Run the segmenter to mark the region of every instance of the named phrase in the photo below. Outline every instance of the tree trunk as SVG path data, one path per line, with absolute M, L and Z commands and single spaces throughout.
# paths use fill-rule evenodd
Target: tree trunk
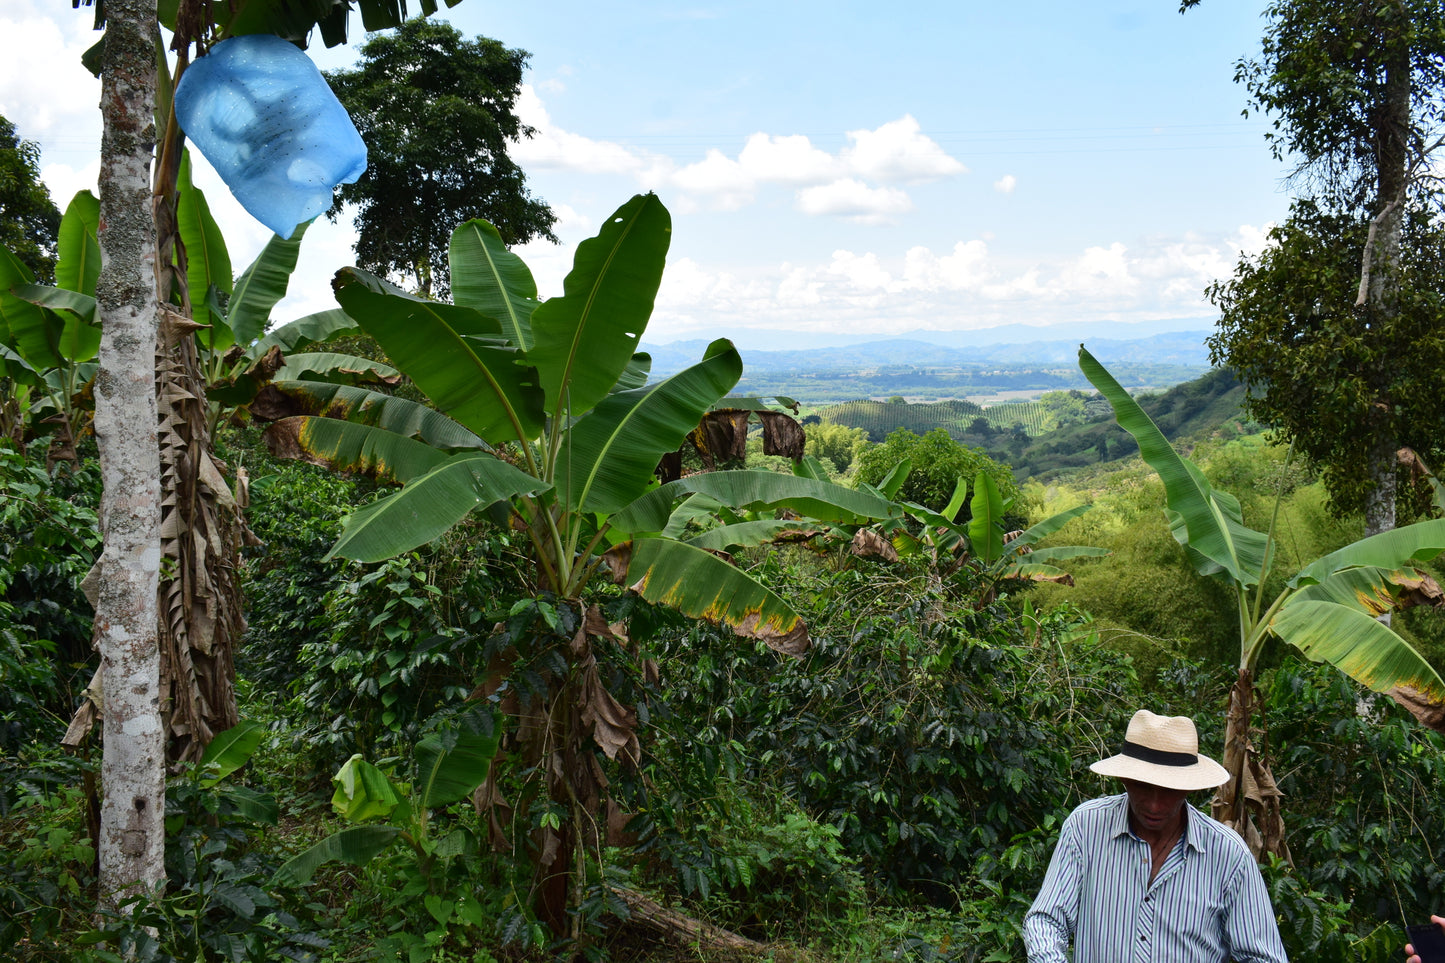
M 1400 34 L 1410 19 L 1402 8 L 1397 22 L 1388 30 L 1384 49 L 1386 77 L 1383 101 L 1374 115 L 1377 188 L 1363 260 L 1357 310 L 1363 310 L 1366 329 L 1392 326 L 1399 312 L 1401 234 L 1410 178 L 1409 146 L 1411 122 L 1412 73 L 1409 41 Z M 1371 487 L 1366 497 L 1366 535 L 1373 535 L 1396 527 L 1396 439 L 1386 426 L 1391 422 L 1390 368 L 1393 358 L 1377 358 L 1374 424 L 1368 426 L 1371 448 L 1369 462 Z
M 1256 705 L 1252 671 L 1240 668 L 1237 680 L 1231 691 L 1227 717 L 1223 764 L 1231 779 L 1216 791 L 1211 807 L 1214 818 L 1235 830 L 1245 841 L 1257 860 L 1267 853 L 1287 860 L 1291 859 L 1285 836 L 1280 801 L 1282 797 L 1260 747 L 1254 743 L 1253 715 Z
M 1369 461 L 1369 467 L 1371 486 L 1365 495 L 1365 535 L 1369 536 L 1393 529 L 1396 523 L 1397 460 L 1394 436 L 1385 425 L 1378 425 L 1371 430 Z M 1388 623 L 1388 612 L 1384 619 Z
M 103 483 L 100 522 L 104 538 L 94 627 L 104 689 L 101 830 L 98 842 L 101 904 L 115 909 L 136 889 L 153 889 L 164 880 L 164 743 L 159 691 L 160 663 L 157 635 L 157 597 L 160 556 L 160 498 L 154 356 L 158 325 L 155 230 L 152 215 L 150 170 L 155 134 L 153 121 L 157 32 L 154 0 L 108 0 L 102 90 L 103 136 L 101 157 L 99 243 L 103 265 L 96 292 L 102 335 L 95 389 L 95 420 Z

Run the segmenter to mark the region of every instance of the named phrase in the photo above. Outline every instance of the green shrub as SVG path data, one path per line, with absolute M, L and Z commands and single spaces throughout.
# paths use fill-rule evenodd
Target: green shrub
M 98 521 L 99 479 L 95 463 L 87 461 L 74 468 L 60 462 L 52 472 L 14 448 L 0 444 L 0 754 L 8 754 L 24 741 L 37 736 L 58 739 L 92 670 L 91 609 L 79 586 L 99 551 Z
M 939 512 L 949 503 L 960 477 L 971 483 L 980 471 L 988 473 L 998 487 L 1004 500 L 1017 497 L 1019 492 L 1007 467 L 992 460 L 979 449 L 966 447 L 953 440 L 944 429 L 938 428 L 919 436 L 905 429 L 893 431 L 882 444 L 866 447 L 857 457 L 855 478 L 859 482 L 877 486 L 900 462 L 909 461 L 913 467 L 898 494 L 900 500 L 913 501 Z
M 1087 724 L 1109 732 L 1109 718 L 1126 719 L 1133 678 L 1126 662 L 1090 643 L 1065 643 L 1071 624 L 1063 616 L 1028 629 L 1001 609 L 942 613 L 941 598 L 871 566 L 812 575 L 814 648 L 803 662 L 791 663 L 696 626 L 670 647 L 664 665 L 673 712 L 664 741 L 687 739 L 693 753 L 738 764 L 745 777 L 795 798 L 816 821 L 837 827 L 846 850 L 871 879 L 896 892 L 910 892 L 945 902 L 981 856 L 1041 822 L 1072 796 L 1077 753 Z M 1079 689 L 1057 684 L 1056 646 L 1066 649 Z M 1105 720 L 1091 707 L 1088 720 L 1077 709 L 1086 692 L 1090 706 L 1105 705 Z

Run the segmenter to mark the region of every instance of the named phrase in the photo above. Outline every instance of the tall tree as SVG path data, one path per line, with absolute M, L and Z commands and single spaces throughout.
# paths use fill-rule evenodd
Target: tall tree
M 104 537 L 94 623 L 104 690 L 101 829 L 98 845 L 101 898 L 116 908 L 134 888 L 154 889 L 164 878 L 164 729 L 161 718 L 157 607 L 161 528 L 161 494 L 154 370 L 159 314 L 156 292 L 156 235 L 152 218 L 150 173 L 154 140 L 155 51 L 159 43 L 154 0 L 110 0 L 102 77 L 103 133 L 99 182 L 101 272 L 95 295 L 102 328 L 94 420 L 102 471 L 101 527 Z
M 1341 512 L 1359 512 L 1374 504 L 1372 533 L 1387 528 L 1380 514 L 1378 472 L 1392 476 L 1395 451 L 1401 445 L 1415 449 L 1435 464 L 1445 443 L 1445 409 L 1439 404 L 1440 382 L 1445 373 L 1445 228 L 1417 205 L 1407 212 L 1403 225 L 1395 311 L 1384 317 L 1355 306 L 1370 225 L 1349 213 L 1328 213 L 1311 201 L 1300 201 L 1287 222 L 1271 230 L 1271 244 L 1256 257 L 1242 260 L 1233 279 L 1210 288 L 1210 297 L 1221 310 L 1218 332 L 1209 340 L 1213 362 L 1227 364 L 1256 389 L 1245 403 L 1261 422 L 1285 426 L 1296 447 L 1321 466 L 1334 507 Z
M 61 216 L 39 175 L 39 149 L 33 142 L 22 140 L 10 120 L 0 115 L 0 245 L 14 252 L 42 284 L 54 281 L 55 255 Z
M 354 69 L 330 72 L 326 76 L 368 145 L 368 170 L 356 183 L 342 186 L 331 212 L 333 218 L 345 203 L 358 205 L 356 256 L 360 267 L 380 274 L 413 279 L 419 293 L 445 295 L 449 289 L 448 247 L 454 225 L 477 217 L 493 223 L 508 246 L 543 237 L 553 241 L 555 217 L 548 206 L 528 193 L 523 172 L 508 155 L 508 145 L 534 132 L 516 117 L 515 107 L 528 54 L 484 37 L 469 41 L 449 23 L 413 19 L 392 34 L 373 36 L 360 48 L 361 60 Z
M 1402 241 L 1407 220 L 1438 204 L 1437 179 L 1429 176 L 1428 160 L 1445 126 L 1445 104 L 1438 95 L 1445 78 L 1445 10 L 1437 0 L 1389 0 L 1365 4 L 1344 0 L 1277 0 L 1266 8 L 1268 22 L 1260 59 L 1239 62 L 1235 79 L 1248 87 L 1253 107 L 1275 116 L 1270 146 L 1278 159 L 1295 159 L 1294 181 L 1310 193 L 1309 207 L 1297 207 L 1285 232 L 1297 239 L 1311 230 L 1332 230 L 1317 242 L 1341 250 L 1356 245 L 1359 261 L 1351 298 L 1339 298 L 1310 312 L 1298 340 L 1360 345 L 1351 360 L 1367 367 L 1335 390 L 1363 392 L 1356 405 L 1360 418 L 1350 433 L 1365 452 L 1366 483 L 1361 492 L 1369 534 L 1388 529 L 1395 523 L 1395 453 L 1410 400 L 1392 395 L 1393 367 L 1420 364 L 1413 351 L 1399 354 L 1400 326 L 1420 328 L 1423 319 L 1406 317 L 1411 311 L 1432 310 L 1432 300 L 1411 298 Z M 1236 282 L 1211 292 L 1228 316 L 1211 346 L 1215 359 L 1249 372 L 1255 335 L 1263 333 L 1268 312 L 1229 309 L 1248 304 L 1251 265 L 1246 261 Z M 1327 463 L 1332 452 L 1312 443 L 1311 412 L 1297 405 L 1277 403 L 1278 424 L 1312 456 Z M 1318 378 L 1321 372 L 1300 369 L 1297 375 L 1276 365 L 1266 386 L 1281 396 L 1298 392 L 1302 378 Z M 1304 271 L 1308 263 L 1287 265 L 1284 253 L 1274 252 L 1268 270 Z M 1286 340 L 1275 347 L 1288 358 L 1295 342 Z M 1350 502 L 1350 493 L 1334 490 L 1337 502 Z M 1184 0 L 1182 10 L 1200 1 Z

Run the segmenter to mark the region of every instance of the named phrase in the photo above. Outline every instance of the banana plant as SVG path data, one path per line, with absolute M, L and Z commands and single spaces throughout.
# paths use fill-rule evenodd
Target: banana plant
M 299 413 L 268 428 L 271 445 L 350 470 L 365 468 L 406 487 L 349 517 L 332 554 L 373 562 L 430 542 L 473 511 L 506 503 L 527 535 L 539 567 L 537 591 L 575 600 L 601 566 L 629 559 L 620 581 L 689 615 L 712 619 L 796 655 L 807 648 L 807 631 L 789 604 L 726 561 L 663 534 L 675 504 L 699 493 L 738 510 L 794 509 L 822 520 L 858 520 L 895 514 L 886 500 L 810 478 L 750 471 L 704 473 L 657 486 L 654 473 L 662 457 L 676 450 L 741 376 L 741 359 L 730 341 L 715 341 L 697 364 L 661 381 L 647 383 L 650 358 L 636 350 L 650 315 L 670 237 L 670 216 L 654 194 L 636 196 L 610 216 L 598 236 L 581 243 L 562 296 L 540 301 L 530 272 L 486 221 L 469 221 L 454 232 L 450 249 L 454 304 L 419 298 L 357 268 L 342 269 L 333 281 L 338 301 L 455 427 L 443 440 L 439 418 L 424 424 L 414 411 L 378 412 L 387 402 L 374 392 L 284 388 Z M 694 566 L 707 577 L 663 593 L 658 575 L 673 565 Z
M 353 755 L 333 777 L 332 809 L 351 826 L 316 843 L 279 866 L 273 882 L 293 886 L 308 884 L 318 869 L 332 860 L 360 866 L 397 841 L 410 846 L 425 876 L 437 859 L 477 850 L 477 839 L 467 828 L 459 828 L 438 839 L 431 831 L 431 811 L 465 799 L 486 779 L 503 735 L 497 720 L 486 715 L 482 726 L 474 723 L 483 716 L 472 713 L 465 728 L 426 736 L 413 747 L 415 778 L 400 786 L 359 754 Z
M 339 304 L 433 404 L 427 416 L 376 392 L 277 385 L 295 410 L 266 429 L 271 450 L 404 484 L 402 488 L 349 516 L 331 553 L 362 561 L 379 561 L 432 541 L 473 512 L 489 510 L 527 538 L 536 604 L 575 612 L 576 634 L 557 643 L 548 696 L 519 708 L 518 732 L 539 734 L 524 753 L 523 769 L 549 773 L 548 794 L 572 814 L 566 824 L 546 829 L 536 844 L 540 879 L 580 879 L 584 829 L 593 819 L 582 802 L 605 796 L 601 768 L 569 764 L 584 743 L 627 765 L 637 764 L 636 717 L 602 687 L 592 640 L 622 636 L 584 599 L 593 576 L 604 573 L 645 599 L 725 626 L 792 656 L 809 647 L 807 628 L 789 602 L 733 564 L 726 549 L 765 543 L 800 523 L 753 524 L 781 508 L 814 520 L 860 522 L 895 513 L 889 500 L 808 477 L 744 470 L 697 473 L 660 484 L 655 472 L 739 380 L 743 363 L 730 341 L 714 341 L 698 363 L 663 380 L 649 382 L 650 358 L 638 350 L 659 287 L 671 233 L 671 217 L 655 194 L 635 196 L 607 219 L 597 236 L 581 242 L 560 296 L 540 300 L 531 272 L 490 224 L 476 219 L 455 229 L 449 251 L 454 303 L 427 301 L 355 267 L 337 272 L 333 285 Z M 500 691 L 513 667 L 532 664 L 536 642 L 514 639 L 483 685 L 487 691 Z M 542 895 L 537 912 L 559 933 L 566 927 L 565 894 Z M 570 872 L 548 867 L 558 852 L 578 860 Z M 702 513 L 720 522 L 699 533 L 689 522 Z
M 1445 700 L 1445 683 L 1433 667 L 1380 617 L 1397 608 L 1420 603 L 1440 604 L 1441 590 L 1418 566 L 1445 551 L 1445 519 L 1426 521 L 1367 537 L 1305 565 L 1272 600 L 1263 591 L 1272 561 L 1272 535 L 1245 527 L 1238 499 L 1213 487 L 1194 463 L 1181 457 L 1134 399 L 1081 345 L 1078 359 L 1083 372 L 1113 407 L 1117 422 L 1137 440 L 1143 460 L 1158 473 L 1167 493 L 1165 515 L 1172 532 L 1200 576 L 1221 579 L 1234 593 L 1240 640 L 1237 678 L 1230 694 L 1223 761 L 1231 780 L 1218 790 L 1212 805 L 1214 816 L 1239 831 L 1257 855 L 1268 853 L 1288 858 L 1278 789 L 1250 731 L 1255 707 L 1254 672 L 1265 643 L 1271 636 L 1283 640 L 1314 661 L 1332 664 L 1369 689 L 1392 696 L 1422 719 L 1437 718 Z
M 60 426 L 52 450 L 52 456 L 74 458 L 74 443 L 89 423 L 90 411 L 84 400 L 84 390 L 94 376 L 101 334 L 96 320 L 94 294 L 99 271 L 99 247 L 96 237 L 100 203 L 88 190 L 75 194 L 63 217 L 58 238 L 55 286 L 36 285 L 32 273 L 8 250 L 0 248 L 0 375 L 10 379 L 15 400 L 28 402 L 32 432 L 35 420 L 47 420 Z
M 1091 508 L 1083 504 L 1056 514 L 1024 530 L 1006 532 L 1005 520 L 1015 501 L 1004 497 L 988 472 L 979 471 L 974 480 L 970 499 L 968 480 L 960 476 L 949 503 L 939 512 L 914 502 L 897 503 L 910 522 L 908 526 L 892 521 L 886 528 L 891 557 L 926 556 L 933 571 L 941 578 L 949 578 L 967 567 L 979 581 L 974 606 L 981 609 L 995 600 L 1000 589 L 1010 582 L 1048 582 L 1073 585 L 1072 575 L 1054 563 L 1109 554 L 1108 550 L 1089 546 L 1060 546 L 1038 547 L 1039 543 Z M 911 467 L 906 460 L 895 467 L 880 484 L 880 494 L 894 498 Z M 871 554 L 889 554 L 878 539 L 855 541 L 855 551 Z M 966 502 L 971 516 L 963 524 L 955 520 Z

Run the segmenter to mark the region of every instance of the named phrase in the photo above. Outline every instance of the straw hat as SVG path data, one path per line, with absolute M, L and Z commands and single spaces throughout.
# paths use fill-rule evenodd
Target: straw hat
M 1215 788 L 1229 781 L 1229 773 L 1219 763 L 1198 753 L 1198 736 L 1192 719 L 1182 716 L 1170 717 L 1160 716 L 1146 710 L 1139 710 L 1129 723 L 1123 748 L 1119 754 L 1092 764 L 1091 770 L 1103 775 L 1127 779 L 1171 789 L 1191 791 Z

